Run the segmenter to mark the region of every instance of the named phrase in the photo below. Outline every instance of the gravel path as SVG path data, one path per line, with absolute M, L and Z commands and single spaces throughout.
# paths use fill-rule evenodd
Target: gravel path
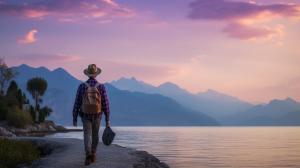
M 39 160 L 34 162 L 32 166 L 34 168 L 79 168 L 83 167 L 98 168 L 169 168 L 166 164 L 161 162 L 154 156 L 144 151 L 137 151 L 133 149 L 126 148 L 116 145 L 105 146 L 100 142 L 97 150 L 97 154 L 96 163 L 94 163 L 89 166 L 84 166 L 85 152 L 84 154 L 83 140 L 64 138 L 21 138 L 32 141 L 39 146 L 45 150 L 46 152 L 51 151 L 51 154 L 47 155 Z

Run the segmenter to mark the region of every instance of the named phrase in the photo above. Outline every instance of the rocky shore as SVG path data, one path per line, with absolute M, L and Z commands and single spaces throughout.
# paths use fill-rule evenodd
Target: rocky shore
M 82 140 L 66 138 L 49 138 L 19 137 L 19 139 L 24 140 L 32 141 L 40 149 L 41 149 L 45 156 L 38 160 L 34 161 L 31 167 L 36 168 L 50 168 L 73 167 L 79 168 L 84 166 L 84 160 L 85 154 L 83 148 L 83 142 Z M 100 143 L 98 148 L 96 162 L 87 167 L 96 168 L 169 168 L 169 166 L 158 159 L 154 156 L 144 151 L 138 151 L 131 149 L 115 145 L 106 146 Z
M 61 132 L 78 131 L 82 131 L 79 129 L 74 130 L 72 129 L 67 129 L 61 126 L 57 125 L 51 121 L 47 121 L 39 124 L 30 125 L 22 129 L 18 128 L 10 127 L 5 123 L 0 123 L 0 138 L 16 139 L 23 141 L 30 141 L 38 148 L 41 153 L 41 158 L 33 162 L 30 167 L 35 168 L 50 168 L 73 167 L 79 168 L 84 167 L 84 161 L 85 155 L 83 142 L 82 140 L 67 138 L 53 138 L 41 137 L 44 135 Z M 154 156 L 150 154 L 145 151 L 140 151 L 115 145 L 106 146 L 100 143 L 98 149 L 96 162 L 88 167 L 95 168 L 169 168 L 169 166 L 158 159 Z M 27 168 L 23 166 L 22 168 Z
M 48 134 L 61 132 L 80 131 L 82 130 L 78 129 L 75 129 L 77 130 L 71 129 L 66 129 L 65 127 L 58 125 L 57 125 L 52 121 L 45 121 L 45 122 L 37 124 L 29 125 L 24 128 L 17 128 L 8 126 L 5 122 L 2 122 L 0 125 L 0 137 L 7 137 L 26 136 L 42 136 Z

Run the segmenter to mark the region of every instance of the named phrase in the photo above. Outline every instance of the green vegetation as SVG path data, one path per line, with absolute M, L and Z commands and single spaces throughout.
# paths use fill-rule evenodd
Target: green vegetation
M 52 111 L 53 110 L 46 106 L 44 108 L 40 108 L 40 104 L 42 101 L 42 97 L 47 89 L 47 82 L 45 79 L 38 77 L 36 77 L 29 80 L 28 80 L 27 84 L 27 88 L 28 92 L 32 95 L 32 97 L 35 101 L 35 109 L 34 107 L 35 113 L 35 120 L 41 122 L 42 122 L 46 119 L 45 118 L 49 116 Z
M 8 109 L 8 106 L 7 108 L 5 97 L 1 96 L 0 97 L 0 120 L 5 120 L 6 118 L 7 113 Z
M 6 117 L 8 124 L 17 128 L 23 128 L 27 125 L 29 125 L 33 123 L 32 120 L 32 118 L 29 112 L 25 111 L 22 111 L 21 109 L 14 107 L 15 108 L 10 108 L 8 112 Z
M 31 164 L 32 162 L 40 157 L 40 152 L 31 142 L 14 140 L 2 139 L 0 139 L 0 167 L 3 168 L 14 168 L 21 164 Z
M 46 106 L 42 108 L 41 108 L 39 112 L 39 120 L 40 122 L 44 122 L 46 117 L 47 117 L 52 113 L 52 109 Z
M 25 126 L 33 123 L 33 121 L 40 122 L 44 122 L 46 117 L 47 117 L 52 113 L 52 109 L 46 106 L 40 109 L 40 103 L 42 103 L 42 97 L 45 93 L 47 89 L 47 82 L 44 78 L 36 77 L 28 80 L 27 85 L 27 89 L 32 96 L 35 102 L 35 107 L 29 104 L 29 101 L 26 96 L 24 92 L 20 89 L 15 81 L 11 80 L 17 73 L 7 66 L 3 60 L 4 59 L 0 59 L 0 120 L 7 120 L 9 125 L 19 128 L 24 128 Z M 4 92 L 6 83 L 10 81 L 10 83 L 6 91 L 6 93 Z
M 20 88 L 19 90 L 17 83 L 13 80 L 12 80 L 7 90 L 6 95 L 0 95 L 0 119 L 3 120 L 7 120 L 9 125 L 19 128 L 23 128 L 27 125 L 32 124 L 32 120 L 33 118 L 31 115 L 29 110 L 23 110 L 23 105 L 29 103 L 29 101 L 24 94 Z

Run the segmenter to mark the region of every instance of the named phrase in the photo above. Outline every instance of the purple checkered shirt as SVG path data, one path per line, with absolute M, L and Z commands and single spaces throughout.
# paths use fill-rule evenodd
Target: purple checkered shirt
M 105 118 L 106 122 L 109 122 L 110 111 L 109 107 L 109 103 L 106 91 L 104 84 L 98 84 L 100 85 L 96 88 L 99 90 L 101 96 L 102 110 L 102 111 L 101 113 L 95 114 L 87 114 L 83 113 L 81 109 L 83 96 L 86 90 L 87 90 L 87 86 L 83 83 L 81 83 L 78 88 L 77 92 L 73 109 L 73 122 L 77 122 L 77 117 L 79 113 L 80 117 L 87 119 L 91 119 L 91 120 L 102 116 L 102 112 L 105 114 Z M 95 86 L 97 82 L 97 80 L 93 78 L 89 78 L 86 82 L 91 86 Z

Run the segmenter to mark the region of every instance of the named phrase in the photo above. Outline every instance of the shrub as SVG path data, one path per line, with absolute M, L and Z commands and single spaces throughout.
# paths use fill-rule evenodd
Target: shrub
M 5 120 L 6 118 L 7 113 L 8 109 L 6 105 L 6 101 L 5 101 L 4 97 L 0 96 L 0 120 Z
M 40 157 L 40 152 L 31 142 L 25 141 L 12 140 L 4 139 L 0 139 L 0 167 L 3 168 L 14 168 L 21 164 L 31 164 L 32 162 Z
M 46 117 L 47 117 L 53 112 L 52 109 L 46 106 L 44 107 L 41 109 L 40 108 L 39 117 L 39 122 L 44 122 Z
M 4 104 L 0 103 L 0 120 L 5 120 L 6 118 L 7 113 L 8 109 Z
M 27 125 L 32 124 L 32 118 L 29 112 L 27 112 L 23 111 L 16 107 L 11 109 L 10 109 L 7 114 L 7 121 L 10 126 L 13 126 L 19 128 L 23 128 Z

